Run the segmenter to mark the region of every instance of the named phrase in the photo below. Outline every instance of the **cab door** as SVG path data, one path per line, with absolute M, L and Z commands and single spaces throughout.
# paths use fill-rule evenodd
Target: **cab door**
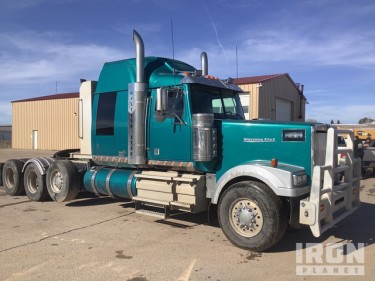
M 172 89 L 168 89 L 168 109 L 163 113 L 158 112 L 155 110 L 156 106 L 156 90 L 152 90 L 152 98 L 151 105 L 149 109 L 150 120 L 148 128 L 148 139 L 149 147 L 148 156 L 149 160 L 164 161 L 169 161 L 190 162 L 192 157 L 191 148 L 191 142 L 192 138 L 191 133 L 191 123 L 188 104 L 187 97 L 182 88 L 174 88 Z

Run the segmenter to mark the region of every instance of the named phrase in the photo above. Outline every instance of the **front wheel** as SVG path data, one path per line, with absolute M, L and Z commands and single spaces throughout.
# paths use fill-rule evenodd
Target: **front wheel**
M 219 202 L 218 212 L 219 222 L 222 229 L 227 238 L 235 245 L 244 249 L 255 251 L 263 251 L 275 245 L 281 239 L 285 232 L 287 225 L 287 218 L 284 206 L 281 200 L 273 192 L 268 186 L 260 182 L 252 181 L 245 181 L 234 184 L 227 189 L 222 196 Z

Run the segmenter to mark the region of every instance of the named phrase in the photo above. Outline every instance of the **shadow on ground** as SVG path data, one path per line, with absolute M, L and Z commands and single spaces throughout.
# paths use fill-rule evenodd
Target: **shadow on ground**
M 318 238 L 314 237 L 308 227 L 304 228 L 299 231 L 287 231 L 282 240 L 275 246 L 266 252 L 281 252 L 296 251 L 296 243 L 302 243 L 304 246 L 307 243 L 323 243 L 332 235 L 335 239 L 334 243 L 345 243 L 349 242 L 358 245 L 358 243 L 364 243 L 365 248 L 375 243 L 375 204 L 362 203 L 359 209 L 353 214 L 342 221 Z
M 115 203 L 128 202 L 132 204 L 131 200 L 122 199 L 109 197 L 107 196 L 99 196 L 89 192 L 80 192 L 75 200 L 70 202 L 66 203 L 66 206 L 71 207 L 83 207 L 99 205 L 113 204 Z
M 374 244 L 375 236 L 375 204 L 365 203 L 361 203 L 360 208 L 354 213 L 323 234 L 318 238 L 314 237 L 308 226 L 298 231 L 287 230 L 283 238 L 278 244 L 266 251 L 270 253 L 275 252 L 287 252 L 296 250 L 296 243 L 302 243 L 304 246 L 307 243 L 323 243 L 331 237 L 335 238 L 333 242 L 341 243 L 345 243 L 349 242 L 358 245 L 358 243 L 364 243 L 366 247 Z M 215 209 L 197 214 L 188 213 L 176 211 L 171 211 L 170 219 L 156 219 L 155 222 L 172 227 L 183 228 L 193 227 L 199 225 L 209 225 L 216 228 L 220 227 L 217 220 Z M 82 192 L 75 201 L 67 203 L 66 206 L 71 207 L 81 207 L 121 203 L 120 206 L 123 208 L 130 208 L 134 209 L 135 205 L 130 199 L 120 199 L 108 197 L 97 196 L 91 193 L 86 192 Z M 375 188 L 364 191 L 368 196 L 375 196 Z

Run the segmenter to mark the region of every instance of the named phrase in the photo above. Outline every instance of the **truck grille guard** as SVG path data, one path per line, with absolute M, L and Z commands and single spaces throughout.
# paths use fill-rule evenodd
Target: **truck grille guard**
M 330 127 L 327 132 L 326 148 L 325 153 L 325 161 L 324 165 L 315 165 L 313 169 L 312 182 L 310 197 L 300 201 L 300 223 L 309 225 L 312 232 L 316 238 L 359 208 L 360 204 L 359 191 L 360 193 L 361 162 L 360 158 L 354 158 L 354 138 L 353 131 L 349 130 L 338 130 Z M 347 134 L 347 140 L 346 147 L 338 147 L 338 134 Z M 345 162 L 341 163 L 337 160 L 339 154 L 346 153 Z M 342 181 L 337 181 L 340 175 L 344 175 Z

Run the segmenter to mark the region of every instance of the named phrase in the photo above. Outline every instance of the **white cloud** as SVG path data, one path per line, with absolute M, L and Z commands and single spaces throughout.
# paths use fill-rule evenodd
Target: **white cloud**
M 261 31 L 252 30 L 244 32 L 236 36 L 240 42 L 238 45 L 238 59 L 240 75 L 258 75 L 265 71 L 269 72 L 269 69 L 275 66 L 279 67 L 275 72 L 291 72 L 296 69 L 311 70 L 315 68 L 334 67 L 350 67 L 375 70 L 375 35 L 369 34 L 356 34 L 348 32 L 340 35 L 336 35 L 322 32 L 318 37 L 287 29 L 270 29 Z M 225 57 L 227 58 L 223 59 L 222 49 L 212 42 L 203 49 L 197 47 L 179 52 L 177 58 L 188 61 L 194 61 L 199 62 L 199 56 L 200 50 L 207 51 L 209 60 L 209 69 L 214 71 L 220 76 L 234 76 L 236 73 L 236 45 L 226 43 Z
M 241 47 L 241 53 L 251 54 L 251 60 L 256 61 L 290 62 L 312 66 L 333 65 L 371 67 L 375 67 L 375 48 L 373 36 L 367 36 L 359 34 L 342 34 L 336 37 L 332 34 L 319 38 L 315 38 L 289 30 L 280 30 L 278 29 L 252 33 L 248 33 Z
M 2 91 L 0 94 L 0 124 L 11 123 L 11 101 L 38 96 L 46 95 L 55 93 L 55 89 L 56 81 L 58 81 L 58 92 L 77 91 L 79 86 L 79 79 L 82 78 L 96 80 L 104 62 L 111 61 L 133 56 L 133 50 L 129 51 L 120 50 L 100 45 L 88 43 L 82 43 L 78 44 L 69 42 L 69 38 L 63 34 L 24 32 L 18 33 L 0 33 L 0 87 Z
M 11 46 L 7 50 L 3 51 L 0 56 L 2 63 L 0 66 L 0 85 L 31 84 L 60 80 L 79 79 L 82 75 L 93 72 L 99 73 L 103 62 L 124 58 L 124 51 L 93 44 L 81 44 L 65 43 L 57 39 L 58 35 L 26 33 L 16 35 L 4 34 L 0 34 L 1 45 Z

